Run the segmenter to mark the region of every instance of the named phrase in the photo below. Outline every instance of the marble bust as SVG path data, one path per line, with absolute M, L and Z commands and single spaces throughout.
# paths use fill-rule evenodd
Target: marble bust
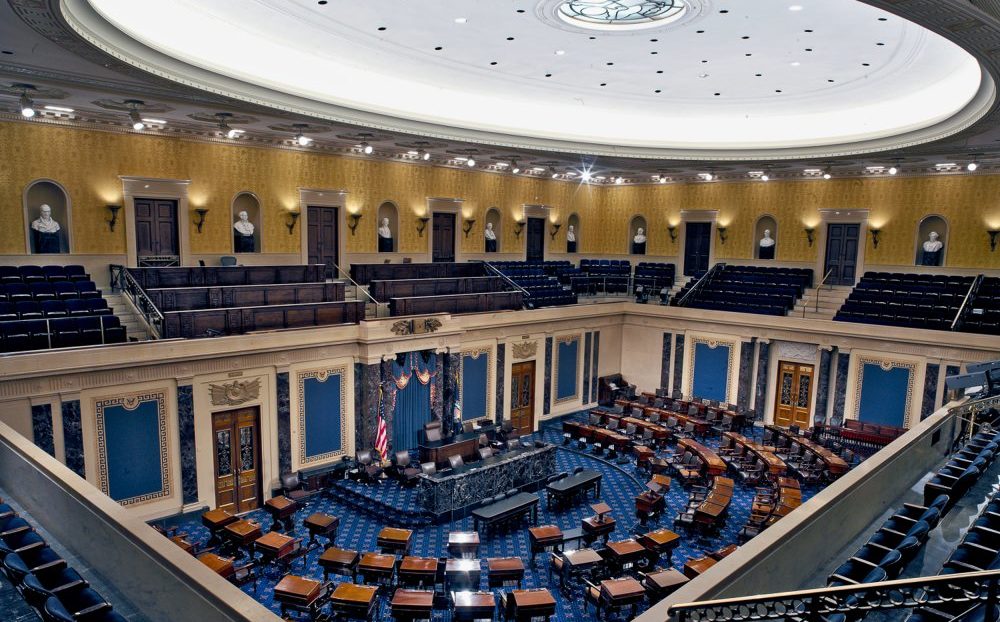
M 381 221 L 378 231 L 378 252 L 393 252 L 393 237 L 392 232 L 389 226 L 389 218 L 385 217 Z
M 632 254 L 645 254 L 646 242 L 646 236 L 643 228 L 639 227 L 637 230 L 632 242 Z
M 761 259 L 774 259 L 775 244 L 775 240 L 772 238 L 770 229 L 764 229 L 763 237 L 758 244 L 759 249 L 758 256 Z
M 234 252 L 255 252 L 254 233 L 255 228 L 254 224 L 250 222 L 246 211 L 239 211 L 238 218 L 233 224 L 234 234 Z
M 493 223 L 487 223 L 484 231 L 485 245 L 485 252 L 492 253 L 497 251 L 497 238 L 493 228 Z
M 61 253 L 61 248 L 59 234 L 61 228 L 58 222 L 51 216 L 52 210 L 48 204 L 42 204 L 39 209 L 40 213 L 39 217 L 30 224 L 34 241 L 35 252 L 40 253 Z
M 577 243 L 575 229 L 574 225 L 569 225 L 566 235 L 567 247 L 567 253 L 573 253 L 577 252 Z
M 936 266 L 940 265 L 943 244 L 939 239 L 939 233 L 932 231 L 929 235 L 927 240 L 922 244 L 921 265 L 932 266 Z

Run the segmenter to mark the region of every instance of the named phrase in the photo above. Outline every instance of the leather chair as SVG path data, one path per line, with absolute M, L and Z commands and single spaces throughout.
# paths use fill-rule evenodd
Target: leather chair
M 112 611 L 112 606 L 99 594 L 91 588 L 83 588 L 47 599 L 43 608 L 43 616 L 46 622 L 76 622 L 80 620 L 90 621 L 100 619 L 115 619 L 104 617 Z
M 455 469 L 464 466 L 464 461 L 461 455 L 453 455 L 449 457 L 449 464 L 452 469 Z
M 485 460 L 493 455 L 493 450 L 488 447 L 481 447 L 478 451 L 479 456 L 480 460 Z
M 425 438 L 427 442 L 436 442 L 440 441 L 442 437 L 440 427 L 436 428 L 430 428 L 425 430 Z
M 436 466 L 434 462 L 424 462 L 426 463 L 421 463 L 420 468 L 422 474 L 427 475 L 434 475 L 437 473 Z
M 366 450 L 359 453 L 356 458 L 362 479 L 373 483 L 383 473 L 383 469 L 378 465 L 374 463 L 371 451 Z
M 311 491 L 305 490 L 302 482 L 300 481 L 298 473 L 289 472 L 281 475 L 281 489 L 284 496 L 294 501 L 301 503 L 305 503 L 311 497 L 320 491 Z
M 28 604 L 38 610 L 42 610 L 46 601 L 61 592 L 80 587 L 85 587 L 89 585 L 75 570 L 68 568 L 38 573 L 30 573 L 25 565 L 23 569 L 26 573 L 21 584 L 21 592 Z M 10 559 L 16 555 L 8 557 L 7 563 L 18 563 Z
M 404 485 L 410 486 L 415 484 L 422 469 L 412 466 L 410 453 L 404 450 L 394 453 L 395 473 L 396 478 Z
M 888 579 L 896 576 L 901 569 L 902 561 L 902 555 L 900 551 L 894 549 L 881 554 L 875 561 L 856 556 L 849 559 L 834 571 L 828 579 L 828 586 L 844 585 L 856 582 L 865 577 L 873 568 L 880 567 L 884 569 Z

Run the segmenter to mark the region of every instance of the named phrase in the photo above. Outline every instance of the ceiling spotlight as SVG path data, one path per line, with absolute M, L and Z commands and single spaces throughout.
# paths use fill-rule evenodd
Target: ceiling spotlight
M 429 160 L 431 156 L 430 155 L 426 150 L 420 149 L 418 152 L 418 157 L 425 161 Z
M 832 178 L 832 175 L 829 169 L 828 169 L 824 171 L 823 175 L 823 179 L 828 180 Z
M 516 159 L 511 159 L 510 163 L 509 168 L 512 174 L 518 174 L 521 170 L 517 163 Z
M 31 118 L 35 116 L 36 112 L 34 108 L 34 103 L 24 90 L 22 93 L 19 101 L 20 109 L 20 113 L 27 118 Z
M 770 178 L 768 174 L 766 173 L 765 173 L 760 176 L 761 181 L 767 182 Z
M 368 142 L 363 142 L 359 144 L 361 149 L 364 154 L 369 155 L 373 153 L 373 148 Z
M 966 167 L 969 172 L 973 172 L 977 170 L 978 166 L 978 164 L 976 160 L 972 160 L 974 161 L 968 163 Z
M 561 49 L 555 51 L 555 55 L 560 56 L 564 55 L 566 54 L 565 50 L 561 50 Z
M 624 179 L 620 176 L 615 179 L 615 184 L 621 185 L 624 181 Z
M 800 11 L 804 8 L 800 5 L 792 5 L 788 7 L 788 11 L 798 12 L 796 11 Z
M 550 166 L 549 169 L 550 174 L 553 179 L 557 178 L 559 174 L 558 173 L 554 167 Z
M 466 165 L 469 167 L 475 167 L 476 163 L 474 159 L 470 157 L 466 161 Z
M 464 24 L 467 22 L 467 18 L 463 17 L 459 17 L 454 19 L 454 22 L 458 24 Z
M 888 174 L 891 175 L 896 175 L 898 172 L 898 168 L 894 165 L 888 169 Z
M 143 130 L 145 128 L 145 124 L 142 120 L 138 111 L 134 108 L 129 112 L 129 117 L 132 122 L 132 126 L 134 130 L 139 131 Z
M 658 181 L 661 184 L 665 184 L 668 180 L 667 176 L 663 175 L 660 175 Z
M 589 183 L 592 178 L 592 174 L 590 170 L 584 169 L 581 173 L 581 178 L 580 176 L 581 181 L 585 183 Z
M 296 144 L 303 147 L 308 146 L 312 141 L 312 139 L 306 136 L 300 132 L 300 133 L 296 134 L 295 139 L 294 138 Z
M 707 181 L 711 181 L 715 178 L 714 177 L 713 173 L 709 172 L 710 173 L 704 173 L 700 174 L 703 180 Z

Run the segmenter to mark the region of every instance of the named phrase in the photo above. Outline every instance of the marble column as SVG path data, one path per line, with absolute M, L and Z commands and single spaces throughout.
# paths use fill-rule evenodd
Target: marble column
M 677 334 L 675 338 L 674 359 L 674 368 L 673 381 L 671 387 L 671 397 L 675 391 L 683 395 L 684 388 L 683 385 L 683 368 L 685 341 L 685 336 L 682 334 Z
M 381 363 L 368 364 L 355 363 L 355 453 L 374 447 L 375 436 L 377 431 L 377 421 L 379 402 L 379 388 L 381 380 Z
M 754 417 L 756 421 L 763 421 L 765 416 L 767 386 L 770 354 L 770 343 L 766 340 L 758 340 L 757 372 L 756 376 Z
M 454 414 L 452 410 L 446 410 L 445 395 L 446 397 L 446 375 L 445 371 L 447 354 L 443 351 L 434 355 L 435 367 L 432 381 L 431 400 L 431 418 L 442 421 L 443 432 L 448 433 L 450 423 L 453 419 Z M 419 356 L 423 353 L 418 353 L 414 356 Z M 384 379 L 390 376 L 383 376 Z
M 276 376 L 277 423 L 279 466 L 281 475 L 292 471 L 291 455 L 290 410 L 290 378 L 288 372 L 278 372 Z
M 54 439 L 52 415 L 52 409 L 51 404 L 38 404 L 31 407 L 33 438 L 34 442 L 37 446 L 53 456 L 55 455 Z
M 444 359 L 443 364 L 444 373 L 443 406 L 443 410 L 442 414 L 445 421 L 454 421 L 455 406 L 459 398 L 459 384 L 461 369 L 461 353 L 440 353 L 437 358 Z
M 61 403 L 61 412 L 62 416 L 66 466 L 82 477 L 85 477 L 85 460 L 83 443 L 80 404 L 80 400 L 70 400 Z
M 673 334 L 669 332 L 663 332 L 661 363 L 660 388 L 669 388 L 672 339 Z
M 195 427 L 194 418 L 193 385 L 177 385 L 177 402 L 179 443 L 183 504 L 197 503 L 198 497 L 197 468 L 195 444 Z
M 829 398 L 831 364 L 833 356 L 832 348 L 828 347 L 820 347 L 820 361 L 815 390 L 817 391 L 815 403 L 815 410 L 813 420 L 815 425 L 824 425 L 827 421 Z
M 600 331 L 594 331 L 593 336 L 593 351 L 591 363 L 591 381 L 590 386 L 591 402 L 596 401 L 598 393 L 598 378 L 600 347 Z
M 590 381 L 591 373 L 590 365 L 592 341 L 592 333 L 585 333 L 584 348 L 583 375 L 583 388 L 581 393 L 584 406 L 591 401 Z
M 553 356 L 553 337 L 547 337 L 545 341 L 544 374 L 544 385 L 543 394 L 544 398 L 543 407 L 543 415 L 549 415 L 551 411 L 551 380 Z
M 850 351 L 846 350 L 838 349 L 833 410 L 830 420 L 830 425 L 835 426 L 842 426 L 844 418 L 850 360 Z
M 738 389 L 736 405 L 739 411 L 748 411 L 751 391 L 752 375 L 753 351 L 756 338 L 751 338 L 750 341 L 741 342 L 740 361 L 738 381 Z
M 503 407 L 504 403 L 505 381 L 505 344 L 500 343 L 497 345 L 496 364 L 496 383 L 495 422 L 500 425 L 504 418 L 504 411 Z
M 940 365 L 936 363 L 927 363 L 926 368 L 920 419 L 922 420 L 928 417 L 935 411 L 937 390 L 940 371 Z

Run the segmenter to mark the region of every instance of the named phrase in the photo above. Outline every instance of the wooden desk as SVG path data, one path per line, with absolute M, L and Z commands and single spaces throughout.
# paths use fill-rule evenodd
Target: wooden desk
M 231 558 L 223 557 L 211 552 L 207 552 L 198 556 L 199 561 L 206 565 L 214 572 L 227 579 L 235 574 L 234 560 Z
M 528 530 L 529 541 L 531 553 L 531 563 L 534 565 L 537 553 L 552 550 L 556 550 L 563 544 L 563 532 L 555 525 L 542 525 L 544 526 L 530 527 Z
M 285 531 L 293 531 L 294 527 L 293 517 L 298 508 L 298 503 L 284 496 L 277 496 L 267 500 L 264 505 L 264 509 L 268 512 L 272 519 L 271 531 L 275 531 L 282 525 Z
M 177 535 L 169 538 L 173 543 L 186 552 L 193 555 L 194 549 L 194 545 L 183 536 Z
M 676 569 L 670 568 L 670 569 L 649 573 L 643 577 L 643 584 L 647 591 L 650 599 L 651 604 L 655 604 L 691 580 Z
M 695 510 L 695 521 L 704 525 L 715 525 L 726 513 L 732 498 L 734 485 L 733 481 L 729 478 L 723 477 L 715 477 L 713 485 L 707 497 Z
M 479 559 L 450 559 L 446 561 L 445 574 L 446 590 L 478 588 L 481 580 L 481 563 Z
M 807 438 L 793 432 L 788 429 L 773 425 L 769 425 L 765 427 L 773 432 L 777 435 L 781 436 L 789 440 L 790 442 L 799 444 L 805 450 L 814 453 L 825 465 L 831 477 L 836 477 L 844 473 L 849 470 L 850 466 L 847 462 L 831 451 Z
M 220 534 L 223 528 L 228 525 L 240 519 L 226 510 L 220 509 L 214 509 L 203 513 L 201 518 L 203 526 L 209 529 L 211 536 L 209 544 L 220 542 Z
M 360 555 L 355 551 L 346 550 L 331 546 L 325 550 L 318 560 L 319 565 L 323 568 L 324 574 L 324 581 L 328 579 L 330 573 L 347 576 L 354 580 L 356 579 L 357 569 L 360 559 Z
M 763 462 L 768 472 L 772 475 L 779 476 L 784 475 L 787 469 L 786 463 L 771 451 L 771 449 L 760 444 L 755 441 L 735 432 L 727 431 L 722 434 L 728 438 L 735 445 L 741 445 L 749 452 L 753 454 Z
M 665 496 L 648 490 L 635 496 L 635 501 L 636 513 L 639 518 L 644 527 L 651 516 L 663 512 L 666 507 Z
M 402 559 L 397 570 L 399 583 L 405 585 L 414 585 L 429 586 L 433 587 L 437 573 L 437 558 L 431 558 L 406 556 Z
M 635 616 L 638 605 L 645 598 L 645 589 L 641 583 L 633 578 L 619 578 L 603 580 L 600 585 L 601 599 L 605 607 L 616 609 L 632 605 L 632 617 Z
M 377 539 L 377 545 L 383 553 L 391 553 L 395 554 L 400 553 L 404 555 L 408 553 L 413 532 L 408 529 L 385 527 L 379 533 Z
M 665 554 L 667 563 L 672 564 L 672 555 L 673 551 L 679 544 L 680 540 L 680 536 L 676 533 L 668 529 L 660 529 L 643 535 L 638 538 L 639 543 L 662 558 Z
M 633 450 L 636 456 L 637 462 L 637 468 L 649 468 L 651 459 L 655 456 L 655 452 L 652 448 L 642 445 L 636 445 Z
M 425 619 L 430 620 L 433 609 L 434 592 L 430 591 L 399 588 L 395 592 L 390 603 L 392 617 L 397 620 L 406 620 Z
M 518 557 L 507 557 L 505 558 L 491 558 L 487 559 L 488 576 L 488 582 L 491 587 L 502 586 L 509 582 L 516 582 L 518 587 L 521 587 L 525 572 L 525 568 L 522 560 Z
M 479 532 L 449 532 L 448 539 L 447 549 L 450 555 L 457 557 L 470 558 L 478 557 L 478 551 L 480 543 Z
M 275 585 L 273 595 L 276 602 L 280 603 L 282 616 L 287 618 L 287 608 L 302 611 L 308 611 L 315 617 L 318 610 L 322 605 L 328 590 L 324 589 L 324 584 L 318 581 L 304 577 L 293 575 L 286 575 Z
M 593 549 L 588 548 L 586 549 L 580 549 L 573 551 L 566 551 L 562 554 L 565 559 L 566 564 L 575 571 L 586 571 L 603 562 L 603 557 Z
M 301 543 L 301 541 L 289 536 L 272 531 L 263 535 L 254 542 L 254 548 L 261 553 L 262 563 L 267 564 L 273 562 L 280 562 L 295 552 Z
M 453 622 L 472 622 L 476 620 L 493 619 L 496 606 L 495 598 L 492 592 L 480 592 L 460 591 L 452 593 L 453 611 L 452 618 Z
M 584 535 L 584 542 L 589 545 L 601 537 L 606 543 L 611 533 L 614 532 L 616 525 L 616 520 L 612 517 L 606 515 L 602 518 L 595 516 L 582 519 L 581 525 Z
M 692 579 L 698 576 L 716 564 L 717 560 L 707 556 L 700 558 L 687 560 L 684 565 L 684 574 L 688 577 Z
M 382 583 L 391 583 L 395 571 L 396 559 L 394 555 L 388 554 L 366 553 L 362 557 L 357 567 L 358 573 L 365 582 Z
M 625 541 L 611 542 L 607 543 L 606 548 L 604 552 L 609 562 L 616 568 L 619 573 L 624 571 L 635 565 L 641 560 L 647 557 L 649 552 L 644 546 L 634 539 L 624 540 Z
M 244 550 L 248 554 L 253 543 L 263 534 L 259 524 L 246 520 L 238 520 L 227 525 L 223 529 L 223 533 L 233 547 Z
M 328 541 L 326 546 L 329 547 L 335 542 L 339 528 L 339 517 L 319 512 L 310 515 L 303 520 L 303 524 L 307 529 L 310 534 L 310 543 L 316 543 L 317 536 L 325 537 Z
M 714 451 L 698 442 L 688 438 L 678 440 L 678 446 L 688 450 L 697 455 L 705 465 L 706 471 L 709 476 L 716 476 L 725 473 L 726 469 L 726 464 Z
M 340 583 L 334 591 L 330 599 L 333 612 L 349 618 L 357 618 L 372 621 L 375 608 L 378 590 L 376 586 L 359 585 L 352 583 Z
M 509 612 L 516 622 L 520 622 L 539 617 L 547 619 L 555 614 L 556 603 L 554 598 L 547 588 L 529 590 L 514 590 L 509 593 L 508 600 Z

